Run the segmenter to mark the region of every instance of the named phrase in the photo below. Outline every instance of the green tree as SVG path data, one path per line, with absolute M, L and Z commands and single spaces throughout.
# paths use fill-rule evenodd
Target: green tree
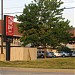
M 70 52 L 71 52 L 71 49 L 67 47 L 63 46 L 62 46 L 58 48 L 58 51 Z
M 61 43 L 66 43 L 69 41 L 66 41 L 68 37 L 70 37 L 69 31 L 71 27 L 70 28 L 68 19 L 67 21 L 64 21 L 64 18 L 62 16 L 62 12 L 64 9 L 65 8 L 60 8 L 60 6 L 64 3 L 60 0 L 34 0 L 34 1 L 27 5 L 26 4 L 24 10 L 23 8 L 23 12 L 20 16 L 16 16 L 18 21 L 20 22 L 18 26 L 20 34 L 21 32 L 22 34 L 21 41 L 23 42 L 23 46 L 24 46 L 30 43 L 34 46 L 36 47 L 37 46 L 42 45 L 46 47 L 48 45 L 52 46 L 54 48 L 59 45 L 61 45 Z

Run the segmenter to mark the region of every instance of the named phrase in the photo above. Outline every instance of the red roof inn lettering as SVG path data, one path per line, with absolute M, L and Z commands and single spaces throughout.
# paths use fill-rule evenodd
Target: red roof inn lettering
M 13 36 L 14 23 L 14 19 L 13 16 L 6 16 L 6 36 Z

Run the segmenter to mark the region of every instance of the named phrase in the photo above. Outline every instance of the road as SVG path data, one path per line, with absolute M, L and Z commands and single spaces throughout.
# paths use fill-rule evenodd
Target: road
M 0 69 L 0 75 L 75 75 L 73 71 L 73 73 L 71 72 L 72 73 L 59 72 L 43 72 L 39 71 L 41 72 L 36 71 L 32 71 L 28 70 L 30 71 L 26 70 L 21 70 L 23 69 L 19 70 L 21 69 L 17 70 L 19 68 L 15 69 L 6 69 L 2 68 L 4 69 Z

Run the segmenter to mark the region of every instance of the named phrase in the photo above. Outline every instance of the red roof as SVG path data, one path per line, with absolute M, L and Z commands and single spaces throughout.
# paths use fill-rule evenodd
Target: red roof
M 14 36 L 21 36 L 21 35 L 18 31 L 18 26 L 17 28 L 18 23 L 16 22 L 14 22 Z M 2 22 L 1 21 L 3 20 L 0 20 L 0 34 L 2 34 Z
M 21 35 L 18 31 L 18 26 L 17 28 L 18 23 L 16 22 L 14 22 L 14 35 L 18 36 L 22 36 Z

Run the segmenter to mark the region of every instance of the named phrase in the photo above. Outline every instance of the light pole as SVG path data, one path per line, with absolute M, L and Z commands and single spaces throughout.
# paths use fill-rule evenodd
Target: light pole
M 2 19 L 1 23 L 2 27 L 2 31 L 1 42 L 1 54 L 3 54 L 3 0 L 1 0 L 1 21 Z

